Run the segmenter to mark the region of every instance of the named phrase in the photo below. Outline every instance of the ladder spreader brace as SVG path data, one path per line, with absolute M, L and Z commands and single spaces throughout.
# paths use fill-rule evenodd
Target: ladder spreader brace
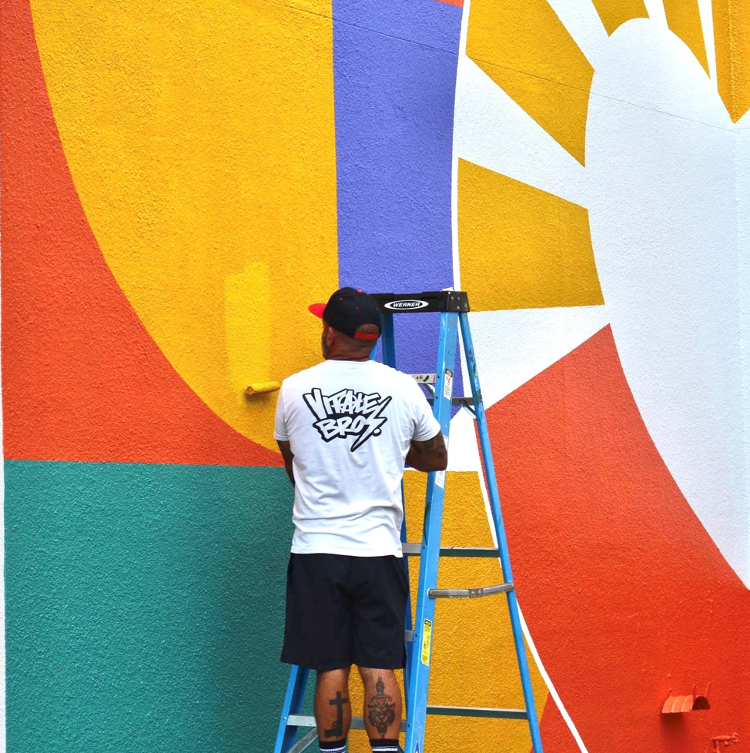
M 406 732 L 405 753 L 425 753 L 424 740 L 427 714 L 483 718 L 519 719 L 528 721 L 534 753 L 543 752 L 501 509 L 487 424 L 468 319 L 469 305 L 467 292 L 448 290 L 409 294 L 374 294 L 383 315 L 382 349 L 384 363 L 395 368 L 396 360 L 393 314 L 440 312 L 440 332 L 436 373 L 412 375 L 429 390 L 434 413 L 447 440 L 449 435 L 452 404 L 467 407 L 476 420 L 497 548 L 469 547 L 440 547 L 440 541 L 445 485 L 445 472 L 428 473 L 423 539 L 421 543 L 406 543 L 406 524 L 402 524 L 402 547 L 407 574 L 409 557 L 420 556 L 420 565 L 415 624 L 411 625 L 411 606 L 409 602 L 405 619 L 405 636 L 407 663 L 404 671 L 406 717 L 401 730 Z M 432 640 L 436 598 L 478 598 L 502 593 L 506 594 L 516 655 L 526 709 L 481 708 L 428 705 L 428 697 Z M 317 740 L 314 717 L 300 714 L 309 670 L 292 666 L 279 727 L 274 753 L 301 753 Z M 437 589 L 438 562 L 441 556 L 456 557 L 499 557 L 504 583 L 483 588 Z M 459 327 L 462 335 L 464 354 L 472 392 L 470 397 L 452 398 L 453 374 Z M 361 729 L 365 726 L 361 716 L 352 719 L 352 729 Z M 295 744 L 296 730 L 313 727 Z

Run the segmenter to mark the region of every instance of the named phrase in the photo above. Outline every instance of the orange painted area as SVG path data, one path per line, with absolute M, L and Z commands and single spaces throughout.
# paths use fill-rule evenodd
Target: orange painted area
M 747 66 L 750 59 L 750 0 L 713 0 L 712 7 L 716 53 L 718 90 L 733 121 L 739 120 L 750 108 L 750 72 Z
M 592 66 L 546 0 L 504 0 L 501 10 L 495 0 L 474 0 L 471 5 L 467 41 L 467 55 L 565 149 L 583 164 L 585 160 L 585 133 L 589 94 L 593 72 Z
M 611 35 L 619 26 L 626 22 L 635 18 L 648 18 L 648 14 L 643 0 L 592 0 L 595 7 L 606 29 L 607 33 Z
M 595 263 L 587 209 L 559 197 L 459 158 L 458 165 L 458 230 L 462 286 L 471 291 L 472 311 L 567 306 L 600 305 L 604 303 Z
M 2 222 L 3 336 L 2 353 L 5 457 L 15 459 L 263 465 L 279 465 L 278 455 L 244 438 L 212 412 L 182 380 L 149 336 L 108 269 L 85 218 L 64 157 L 41 70 L 27 0 L 5 0 L 3 7 L 2 40 Z
M 670 30 L 680 37 L 691 50 L 708 75 L 709 69 L 699 8 L 698 0 L 664 0 L 664 9 Z
M 702 751 L 715 734 L 737 731 L 741 740 L 750 736 L 750 594 L 722 556 L 674 482 L 649 437 L 623 375 L 610 329 L 605 329 L 489 410 L 488 416 L 519 601 L 544 665 L 589 751 L 620 753 L 651 750 L 667 753 Z M 671 718 L 659 713 L 671 687 L 674 695 L 706 686 L 711 681 L 711 710 Z

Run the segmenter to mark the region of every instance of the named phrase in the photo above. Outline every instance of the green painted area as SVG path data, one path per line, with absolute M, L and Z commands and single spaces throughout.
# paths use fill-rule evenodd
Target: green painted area
M 7 741 L 12 753 L 209 753 L 265 753 L 272 749 L 287 677 L 287 668 L 278 661 L 282 635 L 285 573 L 291 534 L 292 489 L 282 469 L 268 468 L 7 461 L 6 468 Z

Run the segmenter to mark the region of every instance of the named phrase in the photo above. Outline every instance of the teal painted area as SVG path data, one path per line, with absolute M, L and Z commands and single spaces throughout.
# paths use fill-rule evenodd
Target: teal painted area
M 7 749 L 16 753 L 206 753 L 210 751 L 261 753 L 271 751 L 288 672 L 278 661 L 283 627 L 284 580 L 291 534 L 292 489 L 282 469 L 268 468 L 7 461 L 6 465 Z

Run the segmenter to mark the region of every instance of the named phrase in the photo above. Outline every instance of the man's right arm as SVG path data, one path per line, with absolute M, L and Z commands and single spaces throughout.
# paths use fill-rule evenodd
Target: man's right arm
M 446 470 L 447 466 L 447 450 L 442 432 L 438 432 L 433 438 L 425 441 L 420 441 L 412 440 L 409 452 L 406 457 L 406 464 L 417 470 L 426 472 Z

